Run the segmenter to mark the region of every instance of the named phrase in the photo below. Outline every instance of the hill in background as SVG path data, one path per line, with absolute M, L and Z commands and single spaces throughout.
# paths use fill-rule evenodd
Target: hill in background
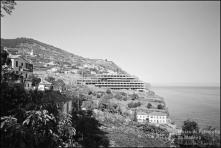
M 100 59 L 91 59 L 82 57 L 66 51 L 48 44 L 29 38 L 17 38 L 15 39 L 1 39 L 1 45 L 7 48 L 11 53 L 15 54 L 19 54 L 24 56 L 28 59 L 32 61 L 34 66 L 34 70 L 47 70 L 54 69 L 62 71 L 66 71 L 74 69 L 80 69 L 84 71 L 84 74 L 88 74 L 93 73 L 93 74 L 104 73 L 109 73 L 107 72 L 115 73 L 128 74 L 124 71 L 118 66 L 113 62 L 111 61 Z

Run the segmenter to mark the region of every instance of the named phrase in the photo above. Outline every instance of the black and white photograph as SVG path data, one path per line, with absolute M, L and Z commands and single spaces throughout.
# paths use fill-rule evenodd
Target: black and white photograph
M 0 110 L 1 124 L 0 128 L 1 136 L 0 147 L 5 148 L 71 148 L 80 147 L 85 148 L 106 147 L 196 147 L 200 148 L 213 147 L 220 148 L 220 12 L 220 1 L 137 1 L 133 0 L 123 1 L 31 1 L 1 0 L 1 85 Z

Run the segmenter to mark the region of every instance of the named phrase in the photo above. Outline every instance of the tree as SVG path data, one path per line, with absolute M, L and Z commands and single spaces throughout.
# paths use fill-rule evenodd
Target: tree
M 135 108 L 141 105 L 141 103 L 140 102 L 136 102 L 134 103 L 132 102 L 128 104 L 128 107 L 131 108 Z
M 161 104 L 158 104 L 157 109 L 163 109 L 165 107 Z
M 2 17 L 6 16 L 2 13 L 4 12 L 10 15 L 11 15 L 12 11 L 14 8 L 14 6 L 17 4 L 13 1 L 15 0 L 1 0 L 1 17 Z
M 138 94 L 136 94 L 134 93 L 131 97 L 132 100 L 135 100 L 139 98 Z
M 152 106 L 152 104 L 150 103 L 149 104 L 148 102 L 147 107 L 149 110 Z
M 191 134 L 192 136 L 192 133 L 200 131 L 199 130 L 198 123 L 194 121 L 189 120 L 185 120 L 187 121 L 184 121 L 184 126 L 183 124 L 182 129 L 184 132 L 188 132 L 190 136 Z
M 32 86 L 37 86 L 41 81 L 41 79 L 37 77 L 33 76 L 32 76 L 31 80 L 32 78 Z
M 55 78 L 50 76 L 49 76 L 45 78 L 45 80 L 51 83 L 55 81 Z
M 110 89 L 107 89 L 106 92 L 107 94 L 111 94 L 112 93 Z

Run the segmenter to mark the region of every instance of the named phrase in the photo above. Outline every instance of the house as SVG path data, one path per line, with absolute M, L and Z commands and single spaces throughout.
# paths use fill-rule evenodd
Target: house
M 149 122 L 151 123 L 166 124 L 167 122 L 167 114 L 162 112 L 154 112 L 156 111 L 149 113 Z
M 149 118 L 147 117 L 149 117 L 147 113 L 140 111 L 139 112 L 138 111 L 136 115 L 137 121 L 137 122 L 142 123 L 143 123 L 147 122 Z
M 41 79 L 41 81 L 38 86 L 38 90 L 41 91 L 50 90 L 52 86 L 52 83 L 49 82 L 43 79 Z
M 16 74 L 20 74 L 22 75 L 24 79 L 28 79 L 33 73 L 33 64 L 31 63 L 32 62 L 19 55 L 9 55 L 9 57 L 11 60 L 11 67 Z
M 33 75 L 33 66 L 32 62 L 26 59 L 20 55 L 11 55 L 10 53 L 9 57 L 11 60 L 11 65 L 10 65 L 12 69 L 15 73 L 16 74 L 21 76 L 23 85 L 24 85 L 24 88 L 28 90 L 32 89 L 32 81 L 30 77 Z
M 32 84 L 32 80 L 25 80 L 24 83 L 24 87 L 26 90 L 30 90 L 33 89 Z

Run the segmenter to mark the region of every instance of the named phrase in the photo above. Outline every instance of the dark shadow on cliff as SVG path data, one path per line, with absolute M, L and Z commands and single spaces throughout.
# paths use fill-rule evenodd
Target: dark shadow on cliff
M 92 111 L 73 111 L 72 115 L 73 119 L 72 122 L 74 127 L 76 127 L 76 133 L 77 131 L 75 138 L 82 146 L 87 147 L 108 147 L 109 145 L 109 141 L 106 135 L 107 133 L 99 129 L 99 128 L 101 125 L 98 120 L 95 119 L 92 114 Z

